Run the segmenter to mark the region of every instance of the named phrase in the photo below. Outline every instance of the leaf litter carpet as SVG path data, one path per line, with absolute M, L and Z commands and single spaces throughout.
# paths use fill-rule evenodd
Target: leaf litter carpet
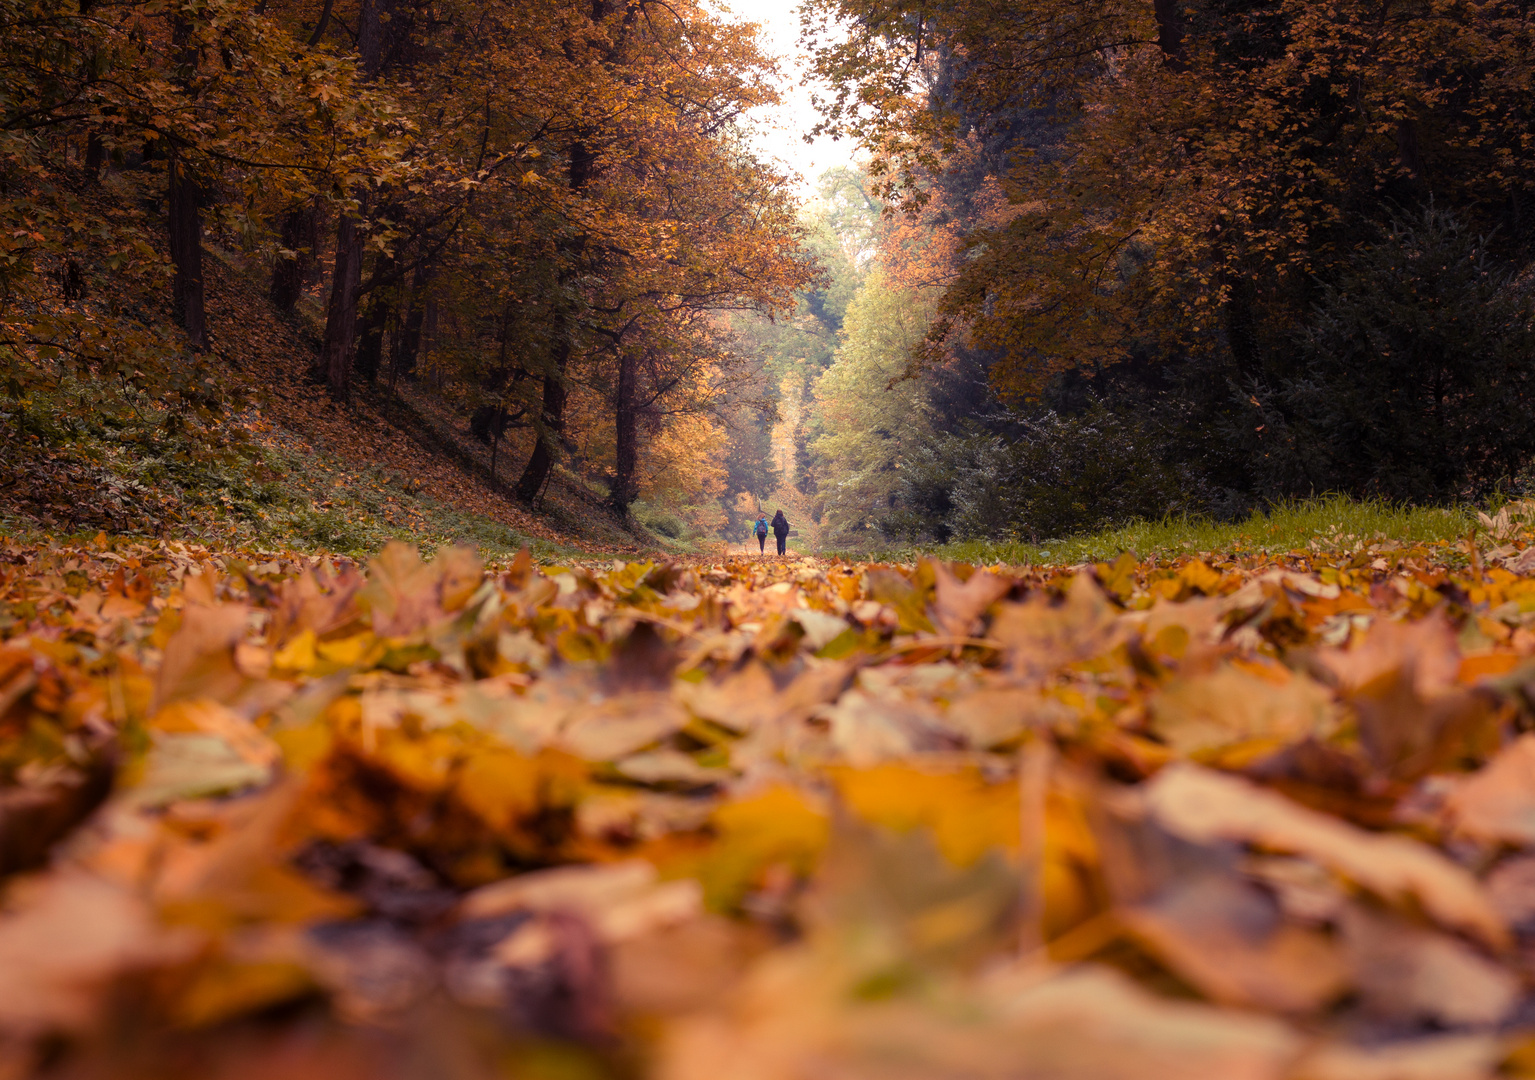
M 85 546 L 0 550 L 0 1077 L 341 1080 L 654 1077 L 664 1080 L 1186 1080 L 1465 1080 L 1535 1071 L 1535 585 L 1531 550 L 1363 545 L 1335 551 L 1002 571 L 926 562 L 904 567 L 776 560 L 484 568 L 469 551 L 388 547 L 370 564 L 98 540 Z

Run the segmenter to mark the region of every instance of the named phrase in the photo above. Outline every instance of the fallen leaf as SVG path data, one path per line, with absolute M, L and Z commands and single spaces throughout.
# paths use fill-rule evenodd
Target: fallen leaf
M 1238 841 L 1274 851 L 1304 855 L 1387 900 L 1400 902 L 1412 896 L 1440 923 L 1471 934 L 1493 948 L 1503 948 L 1509 940 L 1507 926 L 1470 873 L 1422 843 L 1400 836 L 1371 834 L 1240 779 L 1187 764 L 1173 764 L 1145 786 L 1147 804 L 1163 827 L 1192 842 Z

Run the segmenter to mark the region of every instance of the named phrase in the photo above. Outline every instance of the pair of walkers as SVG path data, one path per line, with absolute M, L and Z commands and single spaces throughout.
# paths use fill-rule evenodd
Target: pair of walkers
M 753 527 L 753 532 L 759 541 L 759 551 L 765 552 L 765 543 L 770 527 L 775 537 L 778 555 L 786 554 L 786 544 L 790 526 L 781 509 L 779 509 L 769 524 L 764 511 L 760 513 Z

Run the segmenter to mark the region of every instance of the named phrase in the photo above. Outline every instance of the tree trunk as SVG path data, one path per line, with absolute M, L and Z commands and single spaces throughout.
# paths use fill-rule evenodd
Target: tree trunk
M 1185 22 L 1181 7 L 1184 0 L 1153 0 L 1153 10 L 1158 29 L 1158 44 L 1165 66 L 1177 72 L 1185 69 L 1184 43 Z
M 358 28 L 357 47 L 364 79 L 371 80 L 379 74 L 382 67 L 384 35 L 379 0 L 362 0 L 358 18 Z
M 430 277 L 423 263 L 417 267 L 414 273 L 400 329 L 392 341 L 390 384 L 392 389 L 400 376 L 413 377 L 421 338 L 424 315 L 423 294 Z
M 356 331 L 358 298 L 363 252 L 363 236 L 358 219 L 348 214 L 343 214 L 338 225 L 335 261 L 322 356 L 327 387 L 332 397 L 343 402 L 349 394 L 352 352 Z
M 545 485 L 555 461 L 556 453 L 554 444 L 563 428 L 567 392 L 563 380 L 564 367 L 569 355 L 568 343 L 558 347 L 553 369 L 543 379 L 541 416 L 535 425 L 536 443 L 531 457 L 515 489 L 516 498 L 530 505 Z
M 295 252 L 293 258 L 279 257 L 273 268 L 270 289 L 271 300 L 281 311 L 289 312 L 294 309 L 317 264 L 317 252 L 319 244 L 319 214 L 314 206 L 301 206 L 289 210 L 283 217 L 280 224 L 280 244 L 283 249 Z
M 616 466 L 615 479 L 610 498 L 613 508 L 621 514 L 625 513 L 636 496 L 637 446 L 637 359 L 630 350 L 619 348 L 619 373 L 616 403 Z
M 506 422 L 506 411 L 504 403 L 498 403 L 493 419 L 493 436 L 490 466 L 491 479 L 493 486 L 497 478 L 497 463 L 499 448 L 499 444 Z
M 98 182 L 100 171 L 105 161 L 105 148 L 99 134 L 95 132 L 88 134 L 84 165 L 87 180 L 93 183 Z
M 186 331 L 188 342 L 195 352 L 205 346 L 204 283 L 203 279 L 200 218 L 201 189 L 182 160 L 172 157 L 168 169 L 168 240 L 174 271 L 172 287 L 173 310 L 176 318 Z
M 186 331 L 189 344 L 194 351 L 200 351 L 205 343 L 204 286 L 202 263 L 200 208 L 202 192 L 196 178 L 178 152 L 172 150 L 167 161 L 168 244 L 174 267 L 172 297 L 174 316 Z M 172 18 L 171 35 L 177 62 L 186 69 L 195 69 L 198 54 L 191 44 L 192 23 L 183 12 Z M 178 76 L 177 83 L 185 93 L 189 88 L 188 80 Z
M 392 314 L 392 308 L 385 297 L 378 296 L 373 301 L 360 321 L 355 364 L 357 372 L 371 384 L 376 382 L 382 359 L 384 333 Z
M 338 223 L 335 262 L 324 337 L 323 362 L 328 390 L 336 401 L 345 401 L 349 394 L 352 353 L 357 331 L 357 313 L 364 249 L 362 224 L 358 217 L 343 213 Z M 378 0 L 363 0 L 358 17 L 358 50 L 364 77 L 369 80 L 378 74 L 382 47 L 382 30 Z M 366 213 L 365 203 L 359 207 L 359 214 Z

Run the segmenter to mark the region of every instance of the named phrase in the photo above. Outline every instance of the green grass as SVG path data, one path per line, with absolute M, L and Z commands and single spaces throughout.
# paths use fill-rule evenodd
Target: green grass
M 1447 541 L 1465 537 L 1477 526 L 1474 509 L 1411 507 L 1375 500 L 1357 501 L 1344 496 L 1334 495 L 1310 500 L 1283 503 L 1239 522 L 1220 522 L 1205 518 L 1170 517 L 1157 521 L 1137 521 L 1095 533 L 1047 540 L 1038 544 L 968 541 L 940 545 L 891 547 L 858 554 L 857 558 L 906 563 L 924 554 L 972 564 L 1072 564 L 1110 559 L 1127 550 L 1142 558 L 1166 558 L 1200 552 L 1276 553 L 1308 549 L 1313 543 L 1322 548 L 1340 548 L 1358 543 Z

